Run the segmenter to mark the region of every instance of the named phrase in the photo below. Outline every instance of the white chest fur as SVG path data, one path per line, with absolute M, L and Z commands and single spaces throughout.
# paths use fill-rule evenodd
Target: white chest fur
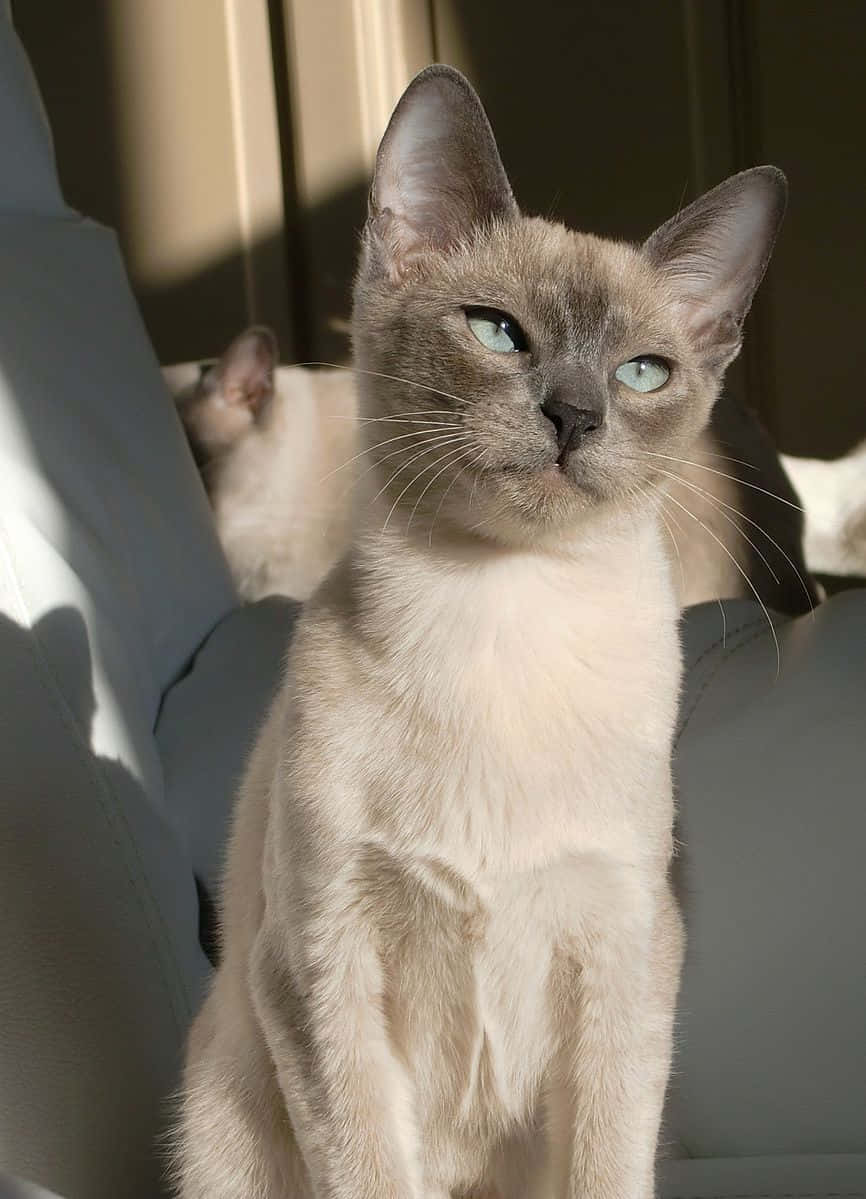
M 404 559 L 399 577 L 378 577 L 386 648 L 370 700 L 361 703 L 365 751 L 362 769 L 374 775 L 375 822 L 385 841 L 430 853 L 467 873 L 538 867 L 566 852 L 601 851 L 629 861 L 660 851 L 670 834 L 670 796 L 654 796 L 665 782 L 679 677 L 676 614 L 666 563 L 651 525 L 583 546 L 574 556 L 503 555 L 459 572 L 438 572 Z

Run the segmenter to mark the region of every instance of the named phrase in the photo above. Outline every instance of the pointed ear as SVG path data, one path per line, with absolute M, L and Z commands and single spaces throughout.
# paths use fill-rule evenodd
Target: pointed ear
M 231 405 L 247 405 L 255 411 L 271 398 L 274 390 L 274 371 L 278 361 L 278 349 L 276 337 L 268 327 L 255 326 L 246 330 L 233 341 L 219 360 L 201 382 L 206 390 L 219 389 L 226 404 Z
M 368 233 L 392 277 L 398 278 L 418 263 L 429 250 L 450 250 L 480 225 L 493 218 L 509 217 L 518 213 L 489 123 L 476 93 L 462 74 L 448 66 L 432 65 L 415 77 L 398 103 L 379 148 L 370 198 Z
M 708 192 L 662 226 L 644 243 L 643 252 L 668 276 L 684 321 L 696 341 L 714 355 L 716 366 L 726 366 L 739 350 L 742 324 L 768 263 L 785 210 L 787 191 L 785 176 L 776 167 L 762 166 L 737 174 Z

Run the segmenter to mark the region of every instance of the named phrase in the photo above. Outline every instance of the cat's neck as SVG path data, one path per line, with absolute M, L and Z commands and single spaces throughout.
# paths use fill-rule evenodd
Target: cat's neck
M 542 616 L 545 606 L 628 610 L 640 623 L 675 619 L 676 609 L 669 559 L 663 548 L 662 534 L 654 511 L 611 510 L 597 514 L 558 538 L 539 539 L 539 546 L 503 546 L 488 538 L 457 533 L 438 524 L 432 538 L 425 529 L 407 530 L 399 524 L 382 529 L 374 514 L 357 540 L 345 568 L 351 573 L 355 610 L 368 628 L 375 627 L 382 638 L 429 645 L 440 637 L 433 630 L 472 625 L 492 627 Z

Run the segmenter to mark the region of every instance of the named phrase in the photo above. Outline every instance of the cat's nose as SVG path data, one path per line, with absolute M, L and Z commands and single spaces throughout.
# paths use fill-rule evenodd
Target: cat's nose
M 562 466 L 569 454 L 579 446 L 586 434 L 599 428 L 603 422 L 603 413 L 599 410 L 579 407 L 553 395 L 541 405 L 541 410 L 554 426 L 560 453 L 558 461 Z

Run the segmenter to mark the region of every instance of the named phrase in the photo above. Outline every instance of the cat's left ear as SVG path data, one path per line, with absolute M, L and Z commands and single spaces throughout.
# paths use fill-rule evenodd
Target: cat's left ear
M 205 375 L 200 386 L 207 391 L 218 389 L 227 405 L 245 405 L 255 412 L 271 399 L 274 388 L 274 373 L 278 360 L 278 346 L 275 334 L 265 326 L 253 326 L 241 333 L 229 346 L 218 361 Z
M 398 103 L 379 148 L 371 191 L 367 235 L 389 274 L 397 279 L 413 268 L 429 251 L 449 250 L 470 236 L 474 229 L 492 219 L 516 216 L 517 210 L 487 116 L 474 89 L 459 71 L 444 65 L 432 65 L 415 77 Z
M 667 274 L 682 319 L 696 343 L 710 355 L 715 365 L 723 368 L 739 351 L 742 324 L 766 269 L 785 210 L 788 187 L 783 172 L 772 166 L 762 166 L 737 174 L 712 189 L 658 229 L 644 244 L 642 252 Z

